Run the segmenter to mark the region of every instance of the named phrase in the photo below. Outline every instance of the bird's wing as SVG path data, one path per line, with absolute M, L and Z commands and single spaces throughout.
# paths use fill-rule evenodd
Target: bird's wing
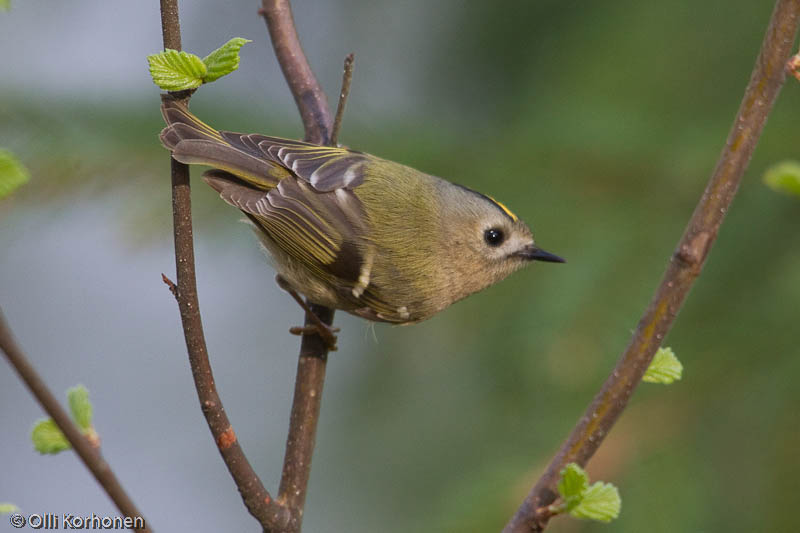
M 331 192 L 319 192 L 304 180 L 292 177 L 281 180 L 277 186 L 268 191 L 258 190 L 227 172 L 219 170 L 205 172 L 204 178 L 226 202 L 240 209 L 286 253 L 321 279 L 338 288 L 340 297 L 355 306 L 373 309 L 375 313 L 387 317 L 396 315 L 395 307 L 384 301 L 379 290 L 370 280 L 375 248 L 368 236 L 367 220 L 361 203 L 351 191 L 342 188 Z
M 173 99 L 166 99 L 162 105 L 162 113 L 167 124 L 160 137 L 164 146 L 171 150 L 175 159 L 188 164 L 203 164 L 216 167 L 203 175 L 206 182 L 219 192 L 222 199 L 241 210 L 285 252 L 320 278 L 341 289 L 341 296 L 355 306 L 372 309 L 376 315 L 387 316 L 396 315 L 396 309 L 381 298 L 379 289 L 370 283 L 375 248 L 369 237 L 368 219 L 361 200 L 351 191 L 363 182 L 370 156 L 343 148 L 325 146 L 255 134 L 243 134 L 215 130 L 192 115 L 184 104 Z
M 264 159 L 289 171 L 297 177 L 309 183 L 318 192 L 330 192 L 339 189 L 352 189 L 363 183 L 369 156 L 346 148 L 322 146 L 303 142 L 255 134 L 243 134 L 223 131 L 219 134 L 232 147 L 255 157 Z
M 167 97 L 162 104 L 162 114 L 167 124 L 160 136 L 163 145 L 172 151 L 174 159 L 187 164 L 205 164 L 228 172 L 258 188 L 267 190 L 273 188 L 284 178 L 294 176 L 307 182 L 315 191 L 330 192 L 340 189 L 352 189 L 363 183 L 367 164 L 371 156 L 344 148 L 322 146 L 304 142 L 254 134 L 245 134 L 216 130 L 195 117 L 182 102 Z

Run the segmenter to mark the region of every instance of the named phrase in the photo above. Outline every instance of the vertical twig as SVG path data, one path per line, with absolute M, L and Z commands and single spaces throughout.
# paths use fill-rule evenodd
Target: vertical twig
M 302 338 L 283 469 L 279 491 L 279 500 L 290 508 L 292 516 L 289 531 L 300 531 L 301 527 L 318 421 L 326 367 L 328 348 L 319 336 L 306 333 Z M 296 103 L 304 126 L 306 140 L 319 144 L 330 144 L 332 121 L 326 97 L 311 69 L 301 46 L 295 27 L 289 0 L 263 0 L 259 13 L 265 18 L 275 53 Z M 312 304 L 311 309 L 324 324 L 332 324 L 334 313 L 332 309 Z M 314 323 L 306 316 L 305 325 L 309 326 Z
M 330 143 L 331 146 L 338 146 L 338 137 L 341 127 L 344 112 L 349 94 L 353 74 L 354 62 L 354 53 L 349 53 L 344 60 L 342 83 L 335 117 L 333 127 Z
M 800 0 L 778 0 L 773 13 L 740 108 L 712 176 L 667 267 L 666 272 L 651 302 L 640 321 L 629 344 L 611 375 L 536 484 L 505 528 L 504 533 L 524 533 L 543 530 L 549 518 L 545 513 L 538 517 L 536 512 L 556 499 L 556 487 L 561 471 L 567 463 L 574 462 L 584 465 L 597 449 L 623 410 L 672 324 L 692 285 L 700 273 L 754 150 L 768 115 L 785 79 L 785 65 L 790 55 L 800 18 Z
M 99 451 L 93 447 L 80 431 L 49 389 L 16 342 L 0 309 L 0 348 L 6 355 L 9 362 L 45 411 L 54 421 L 85 465 L 122 514 L 132 518 L 141 517 L 146 525 L 146 520 L 125 491 L 108 463 L 103 459 Z M 147 532 L 152 531 L 146 526 L 135 531 Z
M 191 369 L 202 410 L 219 451 L 239 491 L 248 510 L 261 524 L 265 531 L 277 530 L 289 522 L 289 514 L 286 509 L 271 498 L 245 456 L 226 414 L 216 389 L 203 332 L 196 285 L 191 208 L 190 183 L 188 166 L 171 158 L 171 174 L 177 285 L 164 278 L 175 295 L 179 308 Z M 181 50 L 181 43 L 177 0 L 161 0 L 163 43 L 165 48 Z M 167 97 L 183 97 L 188 99 L 189 94 L 174 94 Z

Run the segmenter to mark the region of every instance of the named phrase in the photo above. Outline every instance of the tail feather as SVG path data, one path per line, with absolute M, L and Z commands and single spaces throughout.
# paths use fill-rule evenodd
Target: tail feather
M 288 171 L 263 158 L 231 145 L 220 132 L 200 120 L 189 111 L 185 104 L 169 96 L 165 96 L 162 101 L 161 111 L 167 125 L 160 134 L 161 143 L 170 151 L 176 160 L 186 164 L 201 164 L 211 166 L 228 172 L 260 189 L 270 189 L 276 186 L 280 180 L 289 175 Z
M 161 141 L 169 150 L 173 150 L 180 141 L 186 139 L 203 139 L 214 140 L 218 142 L 224 142 L 220 133 L 200 120 L 190 112 L 184 103 L 167 95 L 162 100 L 161 112 L 167 126 L 161 133 Z

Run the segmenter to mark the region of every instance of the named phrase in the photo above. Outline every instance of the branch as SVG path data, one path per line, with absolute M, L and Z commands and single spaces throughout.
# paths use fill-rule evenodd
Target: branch
M 12 333 L 0 309 L 0 348 L 5 354 L 9 362 L 45 411 L 54 421 L 83 462 L 109 497 L 124 516 L 133 518 L 140 517 L 146 525 L 146 520 L 125 491 L 108 463 L 104 460 L 98 450 L 91 445 L 59 403 L 15 341 Z M 145 524 L 144 528 L 135 530 L 143 533 L 151 531 Z
M 300 531 L 310 471 L 325 375 L 328 347 L 317 334 L 305 334 L 302 338 L 284 462 L 279 490 L 279 500 L 291 509 L 291 521 L 288 531 Z M 288 85 L 293 95 L 303 122 L 306 140 L 320 144 L 330 144 L 332 123 L 331 115 L 325 95 L 311 69 L 299 41 L 293 18 L 289 0 L 263 0 L 259 12 L 265 19 L 276 55 Z M 323 323 L 331 326 L 335 310 L 309 303 L 312 310 Z M 306 315 L 305 325 L 310 327 L 314 323 Z
M 202 410 L 220 453 L 239 491 L 248 510 L 261 524 L 264 530 L 278 529 L 288 522 L 289 514 L 285 508 L 273 500 L 262 484 L 243 452 L 217 392 L 208 356 L 200 313 L 195 276 L 189 171 L 188 166 L 171 159 L 171 176 L 177 285 L 164 278 L 175 296 L 178 303 L 191 369 Z M 177 0 L 161 0 L 161 13 L 164 48 L 180 50 L 181 44 Z M 188 99 L 189 94 L 176 94 L 167 97 L 183 97 Z
M 330 143 L 332 120 L 326 96 L 313 73 L 301 46 L 294 22 L 289 0 L 263 0 L 259 12 L 265 19 L 275 53 L 300 113 L 305 132 L 305 140 L 322 145 Z
M 594 400 L 505 528 L 504 533 L 539 532 L 546 527 L 549 516 L 537 516 L 537 510 L 552 503 L 557 496 L 556 487 L 561 471 L 567 463 L 574 462 L 584 465 L 595 452 L 621 413 L 673 322 L 693 283 L 699 275 L 749 162 L 769 113 L 784 81 L 786 61 L 790 56 L 800 17 L 800 0 L 778 0 L 773 13 L 741 105 L 717 165 L 705 190 L 667 267 L 666 273 L 639 323 L 629 344 L 613 371 Z

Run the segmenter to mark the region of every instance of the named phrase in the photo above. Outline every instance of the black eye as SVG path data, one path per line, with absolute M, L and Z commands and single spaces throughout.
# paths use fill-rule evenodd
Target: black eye
M 490 228 L 484 232 L 484 239 L 487 244 L 494 247 L 498 246 L 505 240 L 505 236 L 502 230 L 494 228 Z

